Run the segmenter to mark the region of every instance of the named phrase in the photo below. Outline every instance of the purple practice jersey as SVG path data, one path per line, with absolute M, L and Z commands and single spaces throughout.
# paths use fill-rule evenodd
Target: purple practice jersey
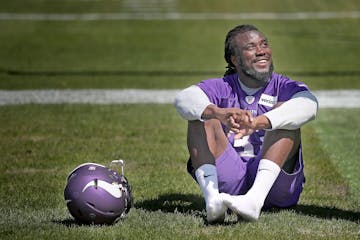
M 251 111 L 254 117 L 265 113 L 273 109 L 275 104 L 289 100 L 295 93 L 309 90 L 307 86 L 304 83 L 295 81 L 273 72 L 271 78 L 265 86 L 252 95 L 247 95 L 241 88 L 238 78 L 238 74 L 228 75 L 222 78 L 211 79 L 205 80 L 197 85 L 205 92 L 211 102 L 221 108 L 238 108 Z M 229 140 L 242 158 L 248 159 L 257 155 L 260 151 L 264 139 L 265 131 L 263 130 L 258 130 L 251 135 L 243 137 L 242 139 L 236 139 L 234 142 L 233 135 Z

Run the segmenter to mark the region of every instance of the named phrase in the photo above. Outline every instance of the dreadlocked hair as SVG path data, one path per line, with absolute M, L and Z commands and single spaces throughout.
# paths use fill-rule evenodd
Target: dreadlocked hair
M 250 31 L 258 31 L 258 30 L 255 26 L 246 24 L 247 25 L 239 25 L 229 31 L 226 36 L 225 43 L 225 47 L 224 56 L 226 63 L 227 61 L 226 73 L 225 71 L 224 76 L 232 74 L 237 72 L 235 67 L 231 60 L 231 56 L 237 55 L 236 54 L 236 45 L 234 40 L 236 36 L 240 33 L 244 33 Z

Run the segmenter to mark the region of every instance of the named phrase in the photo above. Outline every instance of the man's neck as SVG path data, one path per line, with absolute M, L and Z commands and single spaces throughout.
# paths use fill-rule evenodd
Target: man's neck
M 258 87 L 254 88 L 246 86 L 240 79 L 238 79 L 242 90 L 248 95 L 254 95 L 257 91 L 261 89 L 263 87 Z
M 264 86 L 265 84 L 265 83 L 252 78 L 248 76 L 241 72 L 238 72 L 238 75 L 241 83 L 247 87 L 250 88 L 260 88 Z

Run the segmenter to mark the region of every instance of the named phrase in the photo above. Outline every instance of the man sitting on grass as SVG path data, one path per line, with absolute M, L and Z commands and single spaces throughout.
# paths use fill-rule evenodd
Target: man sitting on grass
M 267 39 L 257 28 L 251 25 L 240 25 L 229 31 L 225 41 L 225 59 L 228 65 L 224 77 L 206 80 L 182 90 L 176 97 L 175 106 L 180 115 L 188 121 L 188 146 L 190 157 L 188 164 L 188 171 L 200 186 L 205 200 L 208 223 L 223 222 L 228 208 L 246 220 L 253 221 L 257 220 L 262 209 L 274 207 L 285 208 L 293 206 L 298 202 L 305 180 L 300 131 L 301 126 L 315 118 L 318 106 L 316 99 L 305 84 L 292 80 L 273 71 L 272 52 Z

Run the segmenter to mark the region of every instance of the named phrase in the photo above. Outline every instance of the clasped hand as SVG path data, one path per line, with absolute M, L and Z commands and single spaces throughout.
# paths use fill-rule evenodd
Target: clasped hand
M 235 133 L 235 139 L 238 139 L 243 137 L 244 136 L 250 135 L 255 131 L 256 123 L 255 125 L 255 120 L 252 114 L 249 110 L 244 110 L 237 108 L 223 108 L 221 111 L 222 113 L 218 115 L 218 119 L 221 121 L 223 125 L 225 125 L 229 134 L 232 132 Z

